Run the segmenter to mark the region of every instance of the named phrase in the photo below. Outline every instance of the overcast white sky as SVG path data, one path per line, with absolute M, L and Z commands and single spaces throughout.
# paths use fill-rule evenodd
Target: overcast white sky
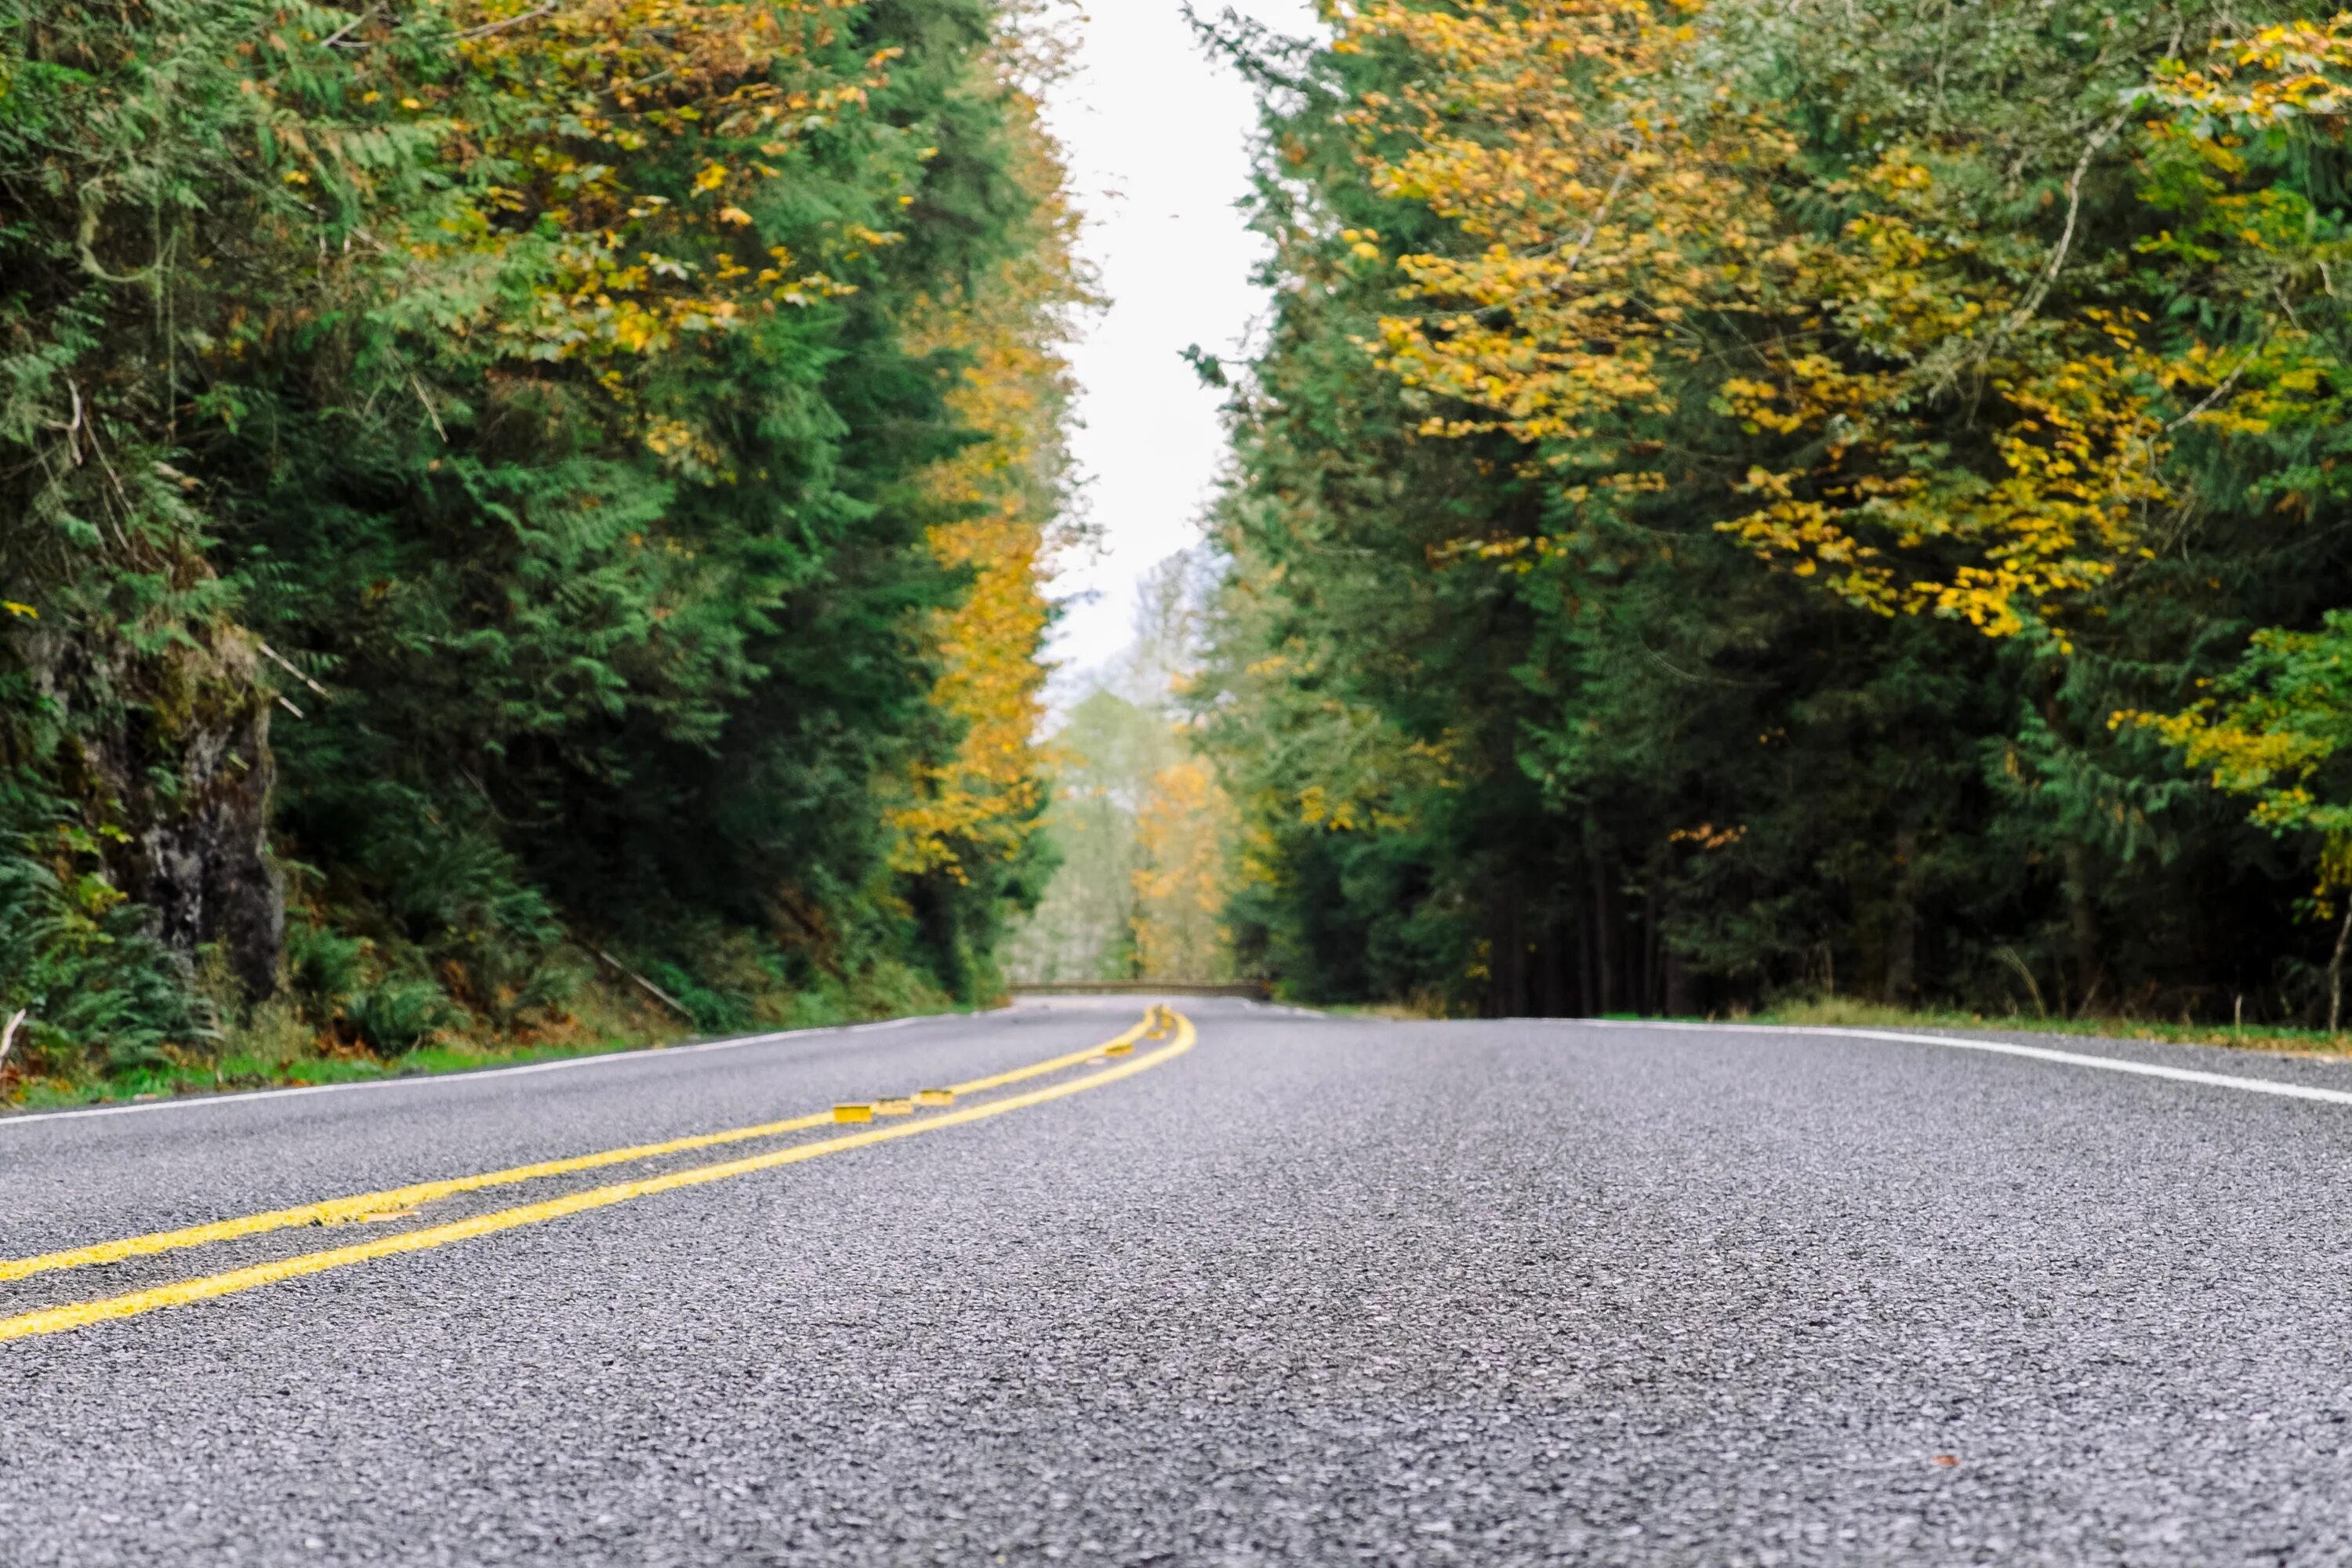
M 1232 205 L 1248 188 L 1247 142 L 1255 123 L 1253 96 L 1235 74 L 1202 53 L 1175 0 L 1090 0 L 1078 75 L 1059 90 L 1047 116 L 1071 158 L 1074 189 L 1087 220 L 1085 247 L 1111 301 L 1071 355 L 1082 391 L 1073 444 L 1103 552 L 1067 560 L 1052 590 L 1059 599 L 1093 590 L 1092 602 L 1072 604 L 1051 650 L 1068 678 L 1117 658 L 1129 643 L 1135 584 L 1150 565 L 1199 539 L 1197 523 L 1223 457 L 1218 392 L 1203 387 L 1180 353 L 1191 342 L 1230 356 L 1265 307 L 1248 278 L 1262 251 Z M 1230 0 L 1236 10 L 1291 33 L 1313 26 L 1308 0 Z M 1199 0 L 1203 15 L 1217 14 L 1228 0 Z

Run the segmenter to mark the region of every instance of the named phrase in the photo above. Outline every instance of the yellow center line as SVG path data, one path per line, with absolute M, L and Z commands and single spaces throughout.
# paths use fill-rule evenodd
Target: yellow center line
M 1108 1084 L 1152 1068 L 1192 1048 L 1197 1036 L 1190 1020 L 1176 1015 L 1177 1035 L 1166 1047 L 1082 1077 L 959 1110 L 763 1153 L 607 1185 L 441 1225 L 112 1297 L 0 1318 L 0 1342 L 53 1334 L 212 1299 L 382 1258 L 419 1251 L 661 1194 L 738 1177 L 940 1129 L 971 1123 Z
M 952 1093 L 960 1095 L 984 1091 L 1079 1065 L 1114 1047 L 1129 1045 L 1143 1037 L 1151 1025 L 1151 1019 L 1148 1016 L 1114 1039 L 1060 1057 L 994 1075 L 950 1086 Z
M 76 1268 L 86 1267 L 256 1236 L 288 1227 L 347 1224 L 382 1210 L 411 1208 L 448 1196 L 813 1129 L 835 1122 L 831 1110 L 755 1125 L 531 1163 L 483 1173 L 425 1182 L 382 1191 L 314 1202 L 277 1210 L 16 1259 L 0 1259 L 0 1283 Z M 1108 1043 L 955 1087 L 956 1093 L 976 1092 L 1076 1066 L 1110 1047 L 1133 1042 L 1147 1027 L 1147 1019 Z

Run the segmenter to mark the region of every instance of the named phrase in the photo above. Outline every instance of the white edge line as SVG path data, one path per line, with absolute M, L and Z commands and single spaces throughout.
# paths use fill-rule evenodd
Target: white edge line
M 352 1090 L 403 1089 L 541 1073 L 654 1057 L 674 1057 L 730 1049 L 809 1037 L 888 1029 L 914 1024 L 985 1016 L 989 1014 L 943 1013 L 904 1016 L 853 1025 L 824 1026 L 766 1033 L 678 1046 L 639 1047 L 500 1068 L 489 1068 L 262 1090 L 226 1090 L 139 1102 L 55 1110 L 0 1114 L 0 1131 L 32 1123 L 234 1104 Z
M 2352 1091 L 2219 1073 L 1966 1037 L 1919 1035 L 1848 1027 L 1692 1023 L 1643 1020 L 1578 1020 L 1559 1021 L 1591 1028 L 1667 1029 L 1693 1032 L 1738 1032 L 1808 1037 L 1834 1037 L 1933 1046 L 1987 1053 L 2318 1102 L 2352 1105 Z

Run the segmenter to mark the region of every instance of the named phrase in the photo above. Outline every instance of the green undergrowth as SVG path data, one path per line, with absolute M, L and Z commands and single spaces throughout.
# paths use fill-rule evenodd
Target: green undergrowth
M 52 1078 L 31 1079 L 13 1106 L 28 1110 L 234 1091 L 380 1080 L 607 1053 L 664 1044 L 660 1039 L 621 1039 L 593 1043 L 510 1047 L 452 1046 L 420 1048 L 387 1059 L 366 1057 L 306 1057 L 277 1062 L 247 1054 L 224 1054 L 216 1063 L 168 1064 L 141 1068 L 102 1079 L 81 1081 Z
M 1301 1003 L 1290 998 L 1278 996 L 1278 1000 L 1299 1005 L 1307 1005 L 1332 1016 L 1347 1018 L 1373 1018 L 1392 1021 L 1431 1021 L 1455 1016 L 1433 1000 L 1427 998 L 1359 1004 L 1335 1003 Z
M 2044 1033 L 2075 1037 L 2205 1045 L 2315 1055 L 2341 1055 L 2352 1051 L 2352 1032 L 2295 1027 L 2269 1024 L 2242 1025 L 2109 1016 L 2063 1018 L 2015 1015 L 1994 1015 L 1950 1009 L 1905 1009 L 1845 998 L 1812 998 L 1781 1003 L 1750 1015 L 1740 1021 L 1822 1027 L 1916 1028 Z
M 384 1052 L 350 1042 L 335 1030 L 315 1028 L 291 996 L 252 1008 L 224 1028 L 214 1049 L 166 1047 L 113 1065 L 85 1057 L 50 1057 L 31 1066 L 11 1061 L 0 1072 L 0 1110 L 58 1109 L 226 1092 L 402 1079 L 661 1047 L 710 1036 L 627 985 L 599 983 L 581 986 L 562 1010 L 548 1012 L 507 1033 L 487 1031 L 477 1019 L 455 1018 L 404 1049 Z M 895 974 L 853 986 L 837 984 L 761 997 L 755 1015 L 727 1034 L 817 1027 L 916 1015 L 967 1011 L 932 987 L 907 985 Z

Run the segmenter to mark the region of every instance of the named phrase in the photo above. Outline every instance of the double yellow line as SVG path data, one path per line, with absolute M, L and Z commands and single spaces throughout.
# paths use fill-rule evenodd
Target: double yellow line
M 1189 1019 L 1170 1012 L 1164 1022 L 1150 1016 L 1111 1042 L 952 1087 L 957 1094 L 981 1093 L 1069 1068 L 1132 1047 L 1139 1037 L 1172 1035 L 1165 1046 L 1100 1070 L 1045 1087 L 867 1131 L 576 1192 L 563 1196 L 151 1289 L 0 1318 L 0 1342 L 52 1334 L 215 1298 L 393 1255 L 432 1249 L 470 1238 L 991 1118 L 1114 1082 L 1156 1067 L 1192 1048 L 1197 1035 Z M 0 1263 L 0 1282 L 234 1239 L 298 1226 L 339 1224 L 408 1209 L 436 1198 L 814 1128 L 833 1121 L 828 1112 L 346 1197 Z

